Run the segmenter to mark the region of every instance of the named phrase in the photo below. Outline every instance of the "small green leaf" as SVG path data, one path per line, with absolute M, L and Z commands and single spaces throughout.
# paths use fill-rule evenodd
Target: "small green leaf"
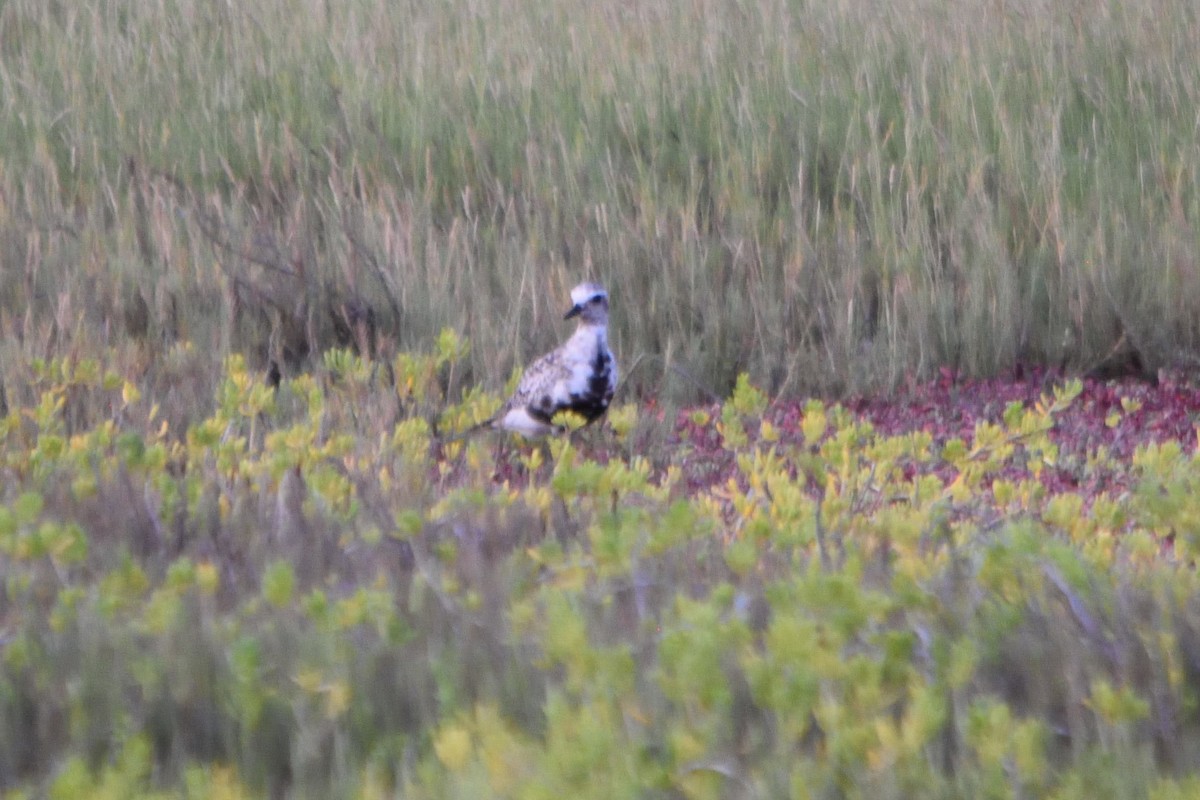
M 283 608 L 291 602 L 295 584 L 295 577 L 293 569 L 289 563 L 282 561 L 276 561 L 268 566 L 264 572 L 262 589 L 264 598 L 277 608 Z
M 18 524 L 25 525 L 29 524 L 36 520 L 41 513 L 43 506 L 43 499 L 41 495 L 35 492 L 26 492 L 19 496 L 13 506 Z

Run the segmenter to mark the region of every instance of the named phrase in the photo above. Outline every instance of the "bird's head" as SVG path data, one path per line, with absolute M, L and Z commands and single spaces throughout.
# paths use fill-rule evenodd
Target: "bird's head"
M 564 314 L 564 320 L 579 316 L 582 322 L 593 324 L 603 324 L 607 322 L 608 306 L 608 295 L 605 289 L 597 283 L 585 282 L 575 287 L 571 292 L 572 307 Z

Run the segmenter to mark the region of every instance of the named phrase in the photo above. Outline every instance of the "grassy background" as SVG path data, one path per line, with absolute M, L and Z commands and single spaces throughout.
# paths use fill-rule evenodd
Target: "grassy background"
M 300 371 L 321 348 L 354 342 L 384 351 L 427 346 L 439 329 L 452 325 L 475 343 L 468 376 L 493 386 L 564 332 L 559 315 L 569 286 L 587 276 L 607 282 L 616 304 L 615 341 L 627 365 L 645 354 L 634 383 L 678 400 L 726 393 L 741 370 L 775 393 L 879 390 L 945 365 L 984 374 L 1030 359 L 1088 369 L 1113 351 L 1136 351 L 1149 367 L 1189 362 L 1199 332 L 1198 201 L 1200 69 L 1194 57 L 1200 30 L 1195 4 L 991 2 L 693 2 L 424 2 L 261 0 L 246 7 L 171 2 L 71 4 L 10 0 L 0 7 L 0 245 L 6 277 L 0 288 L 0 324 L 7 356 L 87 351 L 144 337 L 153 344 L 192 340 L 209 379 L 230 350 Z

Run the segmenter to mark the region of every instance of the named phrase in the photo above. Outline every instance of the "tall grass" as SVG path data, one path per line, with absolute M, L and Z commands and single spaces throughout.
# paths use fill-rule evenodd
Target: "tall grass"
M 84 351 L 144 336 L 153 346 L 183 338 L 196 344 L 210 376 L 230 350 L 302 370 L 317 351 L 347 338 L 347 318 L 374 322 L 371 350 L 424 346 L 446 325 L 472 338 L 472 377 L 494 385 L 563 332 L 556 320 L 568 287 L 589 275 L 609 284 L 616 309 L 615 342 L 627 363 L 646 355 L 632 385 L 686 401 L 703 388 L 723 395 L 741 370 L 779 393 L 879 390 L 946 365 L 978 375 L 1037 360 L 1087 370 L 1115 349 L 1135 351 L 1148 366 L 1187 363 L 1200 334 L 1200 244 L 1197 239 L 1200 81 L 1197 8 L 1182 0 L 1154 4 L 1007 2 L 704 2 L 422 2 L 263 0 L 245 5 L 175 2 L 70 4 L 11 0 L 0 7 L 0 245 L 6 276 L 0 289 L 0 326 L 8 355 Z

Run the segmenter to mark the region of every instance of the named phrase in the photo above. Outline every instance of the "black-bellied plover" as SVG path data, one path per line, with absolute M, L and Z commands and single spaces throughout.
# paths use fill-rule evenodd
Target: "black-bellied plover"
M 606 290 L 596 283 L 583 282 L 571 291 L 572 306 L 563 319 L 579 318 L 578 327 L 572 336 L 560 346 L 533 362 L 526 370 L 512 396 L 495 416 L 485 425 L 534 437 L 563 432 L 565 427 L 552 421 L 555 415 L 564 411 L 576 412 L 590 423 L 602 416 L 608 408 L 617 386 L 617 365 L 608 345 L 607 332 L 609 302 Z

